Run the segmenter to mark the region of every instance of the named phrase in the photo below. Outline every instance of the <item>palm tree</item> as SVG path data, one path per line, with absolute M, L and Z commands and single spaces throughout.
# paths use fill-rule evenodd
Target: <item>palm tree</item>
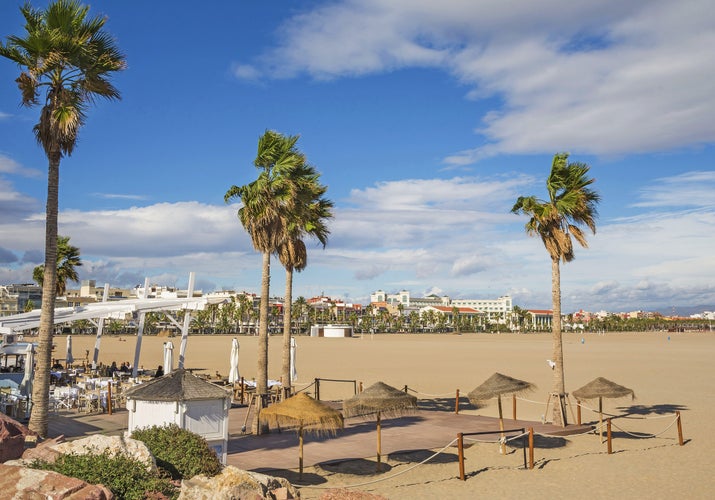
M 284 136 L 269 129 L 259 139 L 257 156 L 253 163 L 260 171 L 256 180 L 243 186 L 233 186 L 226 192 L 224 199 L 226 203 L 238 198 L 242 204 L 237 213 L 240 222 L 251 238 L 254 248 L 262 254 L 262 271 L 261 294 L 259 317 L 259 337 L 257 359 L 257 393 L 263 395 L 268 394 L 268 337 L 270 270 L 270 257 L 281 245 L 285 236 L 286 215 L 293 212 L 295 205 L 295 196 L 296 186 L 291 184 L 290 172 L 301 167 L 305 164 L 304 156 L 295 149 L 298 136 Z
M 332 212 L 333 202 L 323 197 L 328 188 L 319 183 L 319 175 L 312 166 L 304 165 L 300 168 L 293 170 L 290 174 L 292 178 L 291 182 L 298 186 L 297 192 L 297 198 L 293 211 L 287 214 L 287 219 L 284 226 L 285 230 L 284 240 L 277 250 L 278 257 L 286 272 L 285 295 L 284 305 L 282 374 L 284 394 L 290 394 L 291 388 L 290 355 L 291 339 L 291 318 L 293 271 L 301 272 L 307 265 L 307 250 L 303 239 L 306 235 L 317 239 L 325 249 L 329 232 L 326 221 L 333 216 Z
M 584 232 L 580 226 L 587 226 L 595 235 L 596 227 L 597 205 L 600 199 L 599 195 L 589 187 L 596 180 L 588 177 L 589 166 L 582 163 L 568 163 L 568 153 L 559 153 L 554 156 L 551 171 L 546 182 L 549 199 L 544 201 L 532 196 L 518 198 L 511 211 L 516 214 L 524 214 L 530 217 L 525 227 L 527 234 L 540 237 L 552 260 L 552 299 L 553 317 L 552 321 L 553 353 L 552 359 L 556 364 L 554 370 L 553 393 L 559 397 L 560 405 L 554 407 L 554 422 L 566 426 L 565 393 L 561 317 L 560 261 L 569 262 L 575 258 L 572 237 L 584 248 L 588 247 Z
M 57 296 L 61 296 L 65 295 L 67 281 L 79 282 L 79 278 L 76 267 L 82 266 L 79 248 L 69 244 L 70 237 L 57 236 L 57 257 L 56 292 Z M 44 275 L 44 265 L 39 265 L 33 269 L 33 279 L 41 286 L 43 285 Z
M 45 10 L 33 8 L 28 2 L 20 10 L 25 20 L 26 37 L 8 36 L 6 44 L 0 43 L 0 55 L 17 63 L 23 69 L 16 80 L 22 96 L 22 104 L 29 107 L 42 104 L 39 121 L 34 127 L 33 131 L 48 160 L 48 185 L 46 209 L 45 256 L 38 353 L 36 360 L 36 377 L 33 392 L 33 407 L 28 427 L 44 437 L 47 431 L 51 354 L 57 274 L 57 235 L 59 172 L 61 157 L 73 154 L 79 130 L 84 123 L 87 109 L 97 98 L 118 99 L 119 93 L 109 80 L 113 73 L 125 68 L 125 60 L 112 39 L 103 29 L 106 19 L 101 17 L 87 18 L 89 7 L 83 6 L 76 0 L 55 0 Z

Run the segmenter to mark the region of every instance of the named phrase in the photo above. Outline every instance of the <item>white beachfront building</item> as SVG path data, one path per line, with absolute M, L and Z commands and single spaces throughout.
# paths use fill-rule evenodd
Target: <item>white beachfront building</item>
M 384 303 L 395 306 L 399 304 L 403 305 L 403 311 L 410 309 L 423 309 L 429 307 L 470 308 L 481 312 L 486 320 L 503 324 L 510 322 L 513 311 L 512 299 L 508 294 L 495 299 L 451 299 L 447 296 L 431 295 L 427 297 L 418 298 L 412 297 L 410 292 L 406 290 L 391 294 L 381 290 L 377 290 L 370 295 L 370 303 Z

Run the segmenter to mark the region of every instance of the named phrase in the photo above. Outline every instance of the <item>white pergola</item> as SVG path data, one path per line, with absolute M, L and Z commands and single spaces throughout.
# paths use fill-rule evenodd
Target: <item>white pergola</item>
M 104 319 L 111 319 L 124 320 L 138 316 L 139 320 L 135 353 L 132 376 L 136 378 L 146 313 L 157 312 L 185 311 L 182 325 L 170 315 L 166 317 L 178 328 L 182 330 L 182 337 L 179 355 L 179 368 L 183 368 L 189 328 L 191 319 L 191 312 L 205 309 L 210 304 L 217 304 L 225 302 L 226 298 L 216 297 L 193 297 L 194 279 L 194 273 L 190 273 L 188 290 L 186 298 L 152 298 L 126 299 L 108 302 L 107 297 L 108 285 L 105 285 L 105 293 L 103 302 L 91 303 L 77 307 L 55 308 L 54 325 L 83 320 L 88 320 L 97 327 L 97 332 L 93 360 L 93 368 L 96 368 L 103 329 Z M 38 328 L 40 324 L 40 309 L 29 312 L 10 316 L 0 317 L 0 334 L 12 334 Z M 145 291 L 149 284 L 145 282 Z

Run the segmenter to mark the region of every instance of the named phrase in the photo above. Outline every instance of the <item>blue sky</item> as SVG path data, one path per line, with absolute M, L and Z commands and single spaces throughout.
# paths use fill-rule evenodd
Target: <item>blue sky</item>
M 589 236 L 589 248 L 576 250 L 576 259 L 562 267 L 563 310 L 667 310 L 673 306 L 715 304 L 715 97 L 714 18 L 708 1 L 605 1 L 586 4 L 566 1 L 378 0 L 284 2 L 219 1 L 206 3 L 128 0 L 91 2 L 91 14 L 108 16 L 106 27 L 126 55 L 128 67 L 114 79 L 123 100 L 99 103 L 91 109 L 74 154 L 61 163 L 59 232 L 80 248 L 85 263 L 79 276 L 115 286 L 135 286 L 147 277 L 160 284 L 186 286 L 189 271 L 195 271 L 200 289 L 260 290 L 260 258 L 236 218 L 237 205 L 223 204 L 227 188 L 254 180 L 257 138 L 267 129 L 301 136 L 298 146 L 321 173 L 336 208 L 327 249 L 309 243 L 309 267 L 295 278 L 294 296 L 324 294 L 366 304 L 372 291 L 409 289 L 416 297 L 430 292 L 466 298 L 494 298 L 508 293 L 521 308 L 550 308 L 550 262 L 541 242 L 524 234 L 525 219 L 509 212 L 518 195 L 546 196 L 544 184 L 554 152 L 569 151 L 572 161 L 588 162 L 601 198 L 597 234 Z M 40 110 L 20 108 L 16 65 L 0 59 L 0 283 L 30 282 L 32 268 L 43 261 L 47 162 L 31 131 Z M 23 32 L 18 0 L 0 3 L 0 37 Z M 283 295 L 284 273 L 276 261 L 272 270 L 272 294 Z

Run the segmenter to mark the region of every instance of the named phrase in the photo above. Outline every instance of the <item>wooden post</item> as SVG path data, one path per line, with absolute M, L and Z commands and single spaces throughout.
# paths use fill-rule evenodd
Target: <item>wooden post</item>
M 529 469 L 533 470 L 534 466 L 534 431 L 532 426 L 530 429 L 529 427 Z
M 611 422 L 611 418 L 607 418 L 607 444 L 608 454 L 612 454 L 612 433 Z
M 107 393 L 107 409 L 108 415 L 112 415 L 112 381 L 110 380 L 107 385 L 108 392 Z M 100 400 L 100 405 L 101 403 L 101 398 Z
M 240 403 L 243 404 L 244 404 L 245 392 L 245 383 L 244 385 L 245 380 L 244 377 L 241 377 L 240 386 Z
M 359 383 L 358 389 L 359 393 L 362 393 L 363 391 L 363 383 L 361 380 Z
M 460 393 L 459 389 L 456 389 L 455 406 L 455 414 L 458 414 L 459 412 L 459 403 Z
M 320 383 L 320 379 L 319 378 L 315 378 L 315 388 L 316 400 L 319 401 L 320 401 L 320 391 L 319 387 Z
M 458 433 L 457 437 L 458 441 L 458 456 L 459 466 L 460 480 L 466 481 L 464 466 L 463 440 L 463 433 Z
M 676 411 L 677 425 L 678 435 L 679 441 L 679 445 L 682 446 L 684 445 L 683 435 L 682 428 L 680 411 Z
M 299 431 L 299 479 L 302 480 L 303 470 L 303 428 L 301 424 Z
M 380 472 L 381 466 L 381 420 L 380 413 L 378 410 L 377 417 L 377 464 L 376 468 L 377 472 Z
M 517 407 L 516 396 L 514 393 L 512 396 L 512 402 L 513 416 L 513 420 L 517 420 Z
M 498 408 L 499 416 L 500 438 L 500 453 L 504 455 L 506 454 L 506 448 L 503 439 L 505 438 L 504 429 L 503 419 L 502 412 L 502 404 L 501 397 L 502 396 L 498 395 Z
M 577 406 L 577 424 L 580 426 L 582 424 L 581 411 L 581 405 L 579 400 L 578 399 L 576 400 Z

